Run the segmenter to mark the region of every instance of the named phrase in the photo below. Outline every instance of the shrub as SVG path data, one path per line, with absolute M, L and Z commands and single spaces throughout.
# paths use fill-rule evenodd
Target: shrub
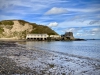
M 1 21 L 1 24 L 8 25 L 13 25 L 15 23 L 13 21 L 9 20 L 8 20 Z
M 57 33 L 48 27 L 46 26 L 40 25 L 34 26 L 33 24 L 33 28 L 34 28 L 32 32 L 31 33 L 41 34 L 45 34 L 45 33 L 49 35 L 57 35 Z
M 0 22 L 0 25 L 2 25 L 2 22 Z
M 4 29 L 0 27 L 0 33 L 1 35 L 4 31 Z
M 18 20 L 21 25 L 24 25 L 26 23 L 30 23 L 23 20 Z

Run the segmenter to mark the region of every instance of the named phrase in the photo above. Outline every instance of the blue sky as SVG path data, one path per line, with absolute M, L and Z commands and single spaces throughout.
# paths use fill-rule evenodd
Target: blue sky
M 0 20 L 16 19 L 20 19 L 35 23 L 44 25 L 48 26 L 54 30 L 60 35 L 70 31 L 73 32 L 75 37 L 78 38 L 93 38 L 100 39 L 100 0 L 0 0 Z

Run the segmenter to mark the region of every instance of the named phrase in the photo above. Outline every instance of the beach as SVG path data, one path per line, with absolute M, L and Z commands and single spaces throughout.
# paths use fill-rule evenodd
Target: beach
M 8 42 L 0 42 L 0 62 L 1 60 L 0 65 L 0 74 L 11 75 L 21 74 L 26 75 L 24 74 L 29 75 L 100 75 L 100 60 L 95 60 L 90 58 L 80 57 L 82 56 L 77 56 L 66 54 L 59 52 L 53 51 L 39 50 L 35 48 L 33 49 L 34 48 L 29 48 L 24 45 L 21 45 L 15 42 L 16 41 L 12 42 L 6 41 Z M 7 67 L 8 65 L 8 69 Z

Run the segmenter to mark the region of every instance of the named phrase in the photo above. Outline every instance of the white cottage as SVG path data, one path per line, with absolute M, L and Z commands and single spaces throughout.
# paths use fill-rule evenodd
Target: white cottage
M 61 36 L 59 35 L 50 35 L 51 38 L 61 38 Z
M 26 39 L 37 40 L 47 40 L 47 37 L 50 37 L 46 34 L 27 34 Z

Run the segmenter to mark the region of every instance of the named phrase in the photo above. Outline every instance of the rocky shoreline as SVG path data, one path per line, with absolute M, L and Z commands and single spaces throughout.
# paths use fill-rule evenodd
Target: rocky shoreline
M 0 45 L 0 75 L 14 75 L 18 74 L 21 75 L 19 74 L 26 75 L 100 75 L 100 61 L 98 61 L 86 58 L 78 57 L 70 55 L 57 52 L 48 51 L 42 50 L 37 50 L 35 47 L 34 49 L 28 48 L 24 45 L 25 46 L 18 44 L 15 43 L 17 42 L 2 42 L 1 40 Z

